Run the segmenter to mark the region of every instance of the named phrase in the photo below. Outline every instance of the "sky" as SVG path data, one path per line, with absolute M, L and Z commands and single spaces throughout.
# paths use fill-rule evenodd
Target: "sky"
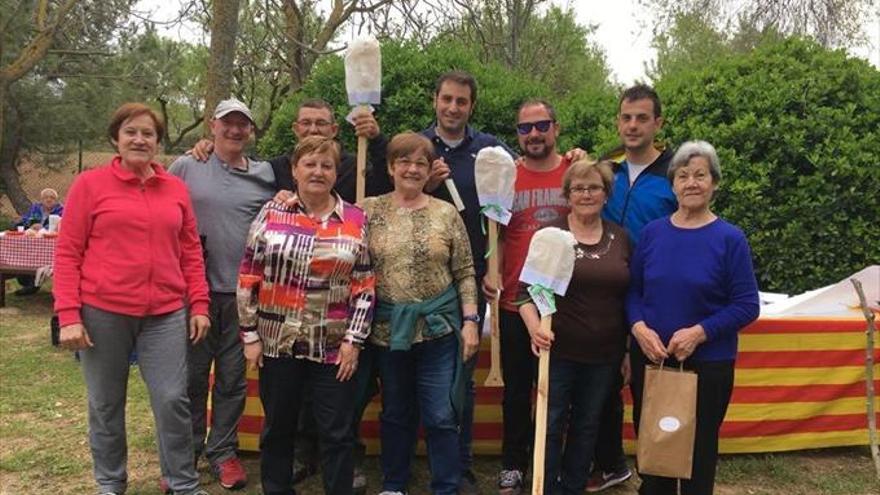
M 657 56 L 651 46 L 650 13 L 638 8 L 638 0 L 549 0 L 554 4 L 563 7 L 570 7 L 574 10 L 579 23 L 584 25 L 597 24 L 597 29 L 593 39 L 605 50 L 608 63 L 618 83 L 629 85 L 638 80 L 645 80 L 646 66 Z M 880 67 L 880 22 L 876 15 L 865 19 L 869 42 L 867 46 L 853 50 L 854 55 L 867 59 L 874 65 Z M 168 19 L 175 17 L 180 3 L 173 0 L 141 0 L 139 6 L 143 9 L 152 10 L 154 19 Z M 167 36 L 197 41 L 201 35 L 198 29 L 184 26 L 162 32 Z

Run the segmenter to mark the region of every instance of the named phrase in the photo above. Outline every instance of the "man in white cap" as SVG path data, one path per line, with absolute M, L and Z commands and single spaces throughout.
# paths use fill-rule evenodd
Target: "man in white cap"
M 247 395 L 244 354 L 239 336 L 239 324 L 235 293 L 237 284 L 238 266 L 242 257 L 249 226 L 260 209 L 275 194 L 275 176 L 269 162 L 251 160 L 243 154 L 254 133 L 254 119 L 247 106 L 233 97 L 217 104 L 210 126 L 214 139 L 214 147 L 206 165 L 187 155 L 181 156 L 168 169 L 187 183 L 193 203 L 205 257 L 206 273 L 210 288 L 212 329 L 204 340 L 190 349 L 189 362 L 189 395 L 196 457 L 205 454 L 222 487 L 229 489 L 240 489 L 246 485 L 247 475 L 236 454 L 238 422 L 243 412 Z M 214 367 L 214 385 L 212 393 L 212 422 L 210 434 L 206 440 L 209 375 L 212 363 Z

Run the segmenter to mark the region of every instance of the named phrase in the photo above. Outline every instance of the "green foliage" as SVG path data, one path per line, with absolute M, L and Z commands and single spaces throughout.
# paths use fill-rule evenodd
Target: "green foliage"
M 471 51 L 461 45 L 445 42 L 433 43 L 424 49 L 413 43 L 385 41 L 382 48 L 382 103 L 376 107 L 376 116 L 385 134 L 389 136 L 407 130 L 421 130 L 430 125 L 434 114 L 431 103 L 436 76 L 445 71 L 456 69 L 466 70 L 474 74 L 478 82 L 477 102 L 472 124 L 483 131 L 496 134 L 510 144 L 515 144 L 512 121 L 518 102 L 526 97 L 546 94 L 544 89 L 537 84 L 511 73 L 497 64 L 481 65 Z M 302 100 L 309 97 L 320 97 L 333 106 L 340 121 L 350 110 L 345 89 L 343 60 L 338 55 L 320 60 L 300 93 L 282 106 L 273 118 L 273 123 L 260 145 L 261 152 L 267 156 L 289 151 L 295 141 L 289 127 L 295 117 L 295 109 Z M 341 122 L 340 138 L 346 148 L 351 149 L 355 142 L 351 126 Z
M 880 238 L 880 168 L 877 164 L 880 148 L 880 72 L 862 60 L 849 58 L 841 51 L 829 51 L 810 41 L 790 39 L 779 42 L 764 42 L 752 52 L 727 56 L 690 70 L 669 74 L 656 85 L 664 99 L 668 138 L 674 143 L 700 138 L 715 144 L 721 158 L 724 176 L 715 207 L 718 213 L 743 228 L 751 243 L 761 289 L 795 293 L 832 283 L 867 265 L 877 263 Z
M 577 147 L 586 150 L 594 157 L 598 158 L 611 149 L 619 145 L 619 138 L 616 131 L 615 118 L 617 111 L 617 95 L 610 86 L 590 85 L 584 85 L 579 89 L 560 102 L 558 116 L 562 129 L 559 141 L 559 149 L 566 150 Z

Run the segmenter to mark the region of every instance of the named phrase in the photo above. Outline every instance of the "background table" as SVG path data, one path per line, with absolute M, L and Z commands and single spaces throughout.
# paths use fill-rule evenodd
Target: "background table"
M 0 236 L 0 288 L 0 307 L 5 306 L 5 284 L 7 279 L 19 275 L 34 275 L 39 268 L 52 266 L 54 261 L 54 255 L 57 237 L 31 237 L 23 235 L 6 235 Z

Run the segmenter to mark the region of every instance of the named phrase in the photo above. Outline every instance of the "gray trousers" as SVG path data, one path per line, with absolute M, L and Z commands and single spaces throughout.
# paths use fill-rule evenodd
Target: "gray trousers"
M 127 452 L 125 418 L 125 408 L 129 370 L 129 355 L 133 349 L 137 351 L 139 367 L 148 390 L 156 428 L 161 473 L 175 493 L 189 493 L 198 487 L 198 476 L 194 466 L 189 404 L 186 392 L 187 378 L 187 323 L 185 309 L 158 316 L 136 317 L 109 312 L 84 305 L 81 311 L 82 320 L 94 346 L 80 352 L 82 366 L 88 394 L 89 426 L 90 443 L 98 492 L 124 493 L 127 486 Z
M 211 464 L 215 465 L 235 456 L 238 443 L 237 428 L 244 409 L 247 396 L 247 387 L 245 371 L 246 363 L 239 335 L 239 324 L 235 294 L 211 292 L 210 315 L 212 325 L 205 339 L 195 346 L 189 346 L 189 381 L 188 392 L 191 405 L 193 437 L 196 457 L 200 456 L 203 451 Z M 211 393 L 212 411 L 211 430 L 206 439 L 207 427 L 207 401 L 209 390 L 209 376 L 212 362 L 214 366 L 214 384 Z

